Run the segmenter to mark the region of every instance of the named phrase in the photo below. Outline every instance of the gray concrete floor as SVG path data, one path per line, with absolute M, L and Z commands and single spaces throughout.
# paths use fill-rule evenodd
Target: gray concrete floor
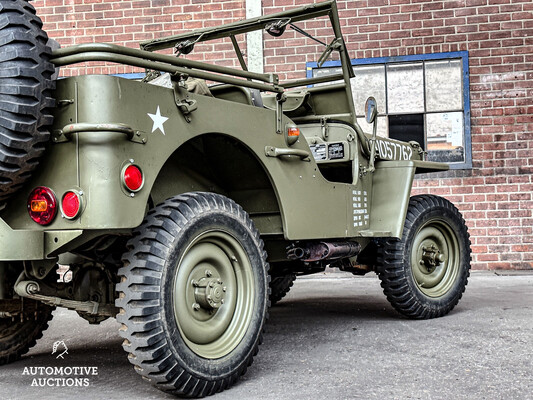
M 245 376 L 232 388 L 211 398 L 216 400 L 236 399 L 533 399 L 533 274 L 499 276 L 492 273 L 474 273 L 460 305 L 446 317 L 427 321 L 412 321 L 399 317 L 386 301 L 375 276 L 359 278 L 337 273 L 299 279 L 287 297 L 271 311 L 264 342 L 254 363 Z M 59 310 L 43 338 L 21 361 L 0 368 L 0 399 L 77 399 L 169 399 L 174 398 L 153 388 L 136 375 L 123 352 L 115 321 L 109 320 L 98 326 L 90 326 L 73 312 Z M 90 386 L 82 388 L 56 387 L 39 388 L 31 386 L 33 377 L 24 374 L 24 367 L 98 367 L 98 376 L 90 376 Z M 70 350 L 63 360 L 58 360 L 51 354 L 53 343 L 63 339 Z

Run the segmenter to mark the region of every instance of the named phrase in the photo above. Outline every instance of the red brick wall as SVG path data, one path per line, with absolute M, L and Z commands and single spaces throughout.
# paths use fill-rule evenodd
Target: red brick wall
M 388 0 L 338 0 L 341 21 L 351 58 L 365 58 L 469 50 L 470 63 L 473 169 L 452 171 L 416 180 L 414 193 L 432 193 L 442 195 L 453 201 L 464 214 L 472 236 L 473 267 L 479 269 L 532 269 L 533 264 L 533 3 L 529 0 L 470 0 L 452 1 Z M 138 41 L 245 18 L 244 1 L 192 0 L 147 0 L 125 1 L 97 0 L 41 0 L 33 2 L 45 22 L 46 31 L 64 46 L 90 42 L 109 42 L 138 48 Z M 273 40 L 266 34 L 264 56 L 267 71 L 279 73 L 282 80 L 305 77 L 305 62 L 317 60 L 321 47 L 289 30 L 282 38 Z M 205 57 L 195 58 L 229 65 L 237 65 L 229 41 L 206 47 Z M 92 63 L 87 67 L 64 70 L 63 74 L 132 72 L 132 68 L 111 66 Z M 264 14 L 310 3 L 309 0 L 263 0 Z M 330 40 L 325 19 L 298 25 L 323 40 Z

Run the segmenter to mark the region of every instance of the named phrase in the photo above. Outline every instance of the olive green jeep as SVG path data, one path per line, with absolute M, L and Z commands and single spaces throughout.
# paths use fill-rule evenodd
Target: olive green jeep
M 39 339 L 51 318 L 54 307 L 67 307 L 95 325 L 112 316 L 120 322 L 123 345 L 136 371 L 160 390 L 189 397 L 203 397 L 229 388 L 250 366 L 261 342 L 269 306 L 282 299 L 298 276 L 324 271 L 327 266 L 358 275 L 376 271 L 386 296 L 396 310 L 410 318 L 435 318 L 449 313 L 460 300 L 470 272 L 470 245 L 468 231 L 458 210 L 446 199 L 429 195 L 410 197 L 414 174 L 446 170 L 448 165 L 426 161 L 421 144 L 376 136 L 376 118 L 380 105 L 370 97 L 365 106 L 367 120 L 374 132 L 364 133 L 357 121 L 352 94 L 353 71 L 341 31 L 336 2 L 331 0 L 267 16 L 145 42 L 139 50 L 108 44 L 85 44 L 51 51 L 51 44 L 33 7 L 24 0 L 0 0 L 0 365 L 17 360 Z M 249 72 L 235 36 L 259 29 L 280 37 L 288 27 L 306 35 L 304 20 L 328 17 L 332 30 L 319 65 L 332 55 L 341 59 L 342 74 L 283 82 L 275 74 Z M 104 61 L 144 68 L 147 74 L 141 82 L 113 76 L 93 75 L 56 79 L 56 68 L 89 61 Z M 208 64 L 185 58 L 200 42 L 229 38 L 243 69 Z M 175 48 L 175 56 L 156 51 Z M 69 270 L 58 279 L 58 267 Z

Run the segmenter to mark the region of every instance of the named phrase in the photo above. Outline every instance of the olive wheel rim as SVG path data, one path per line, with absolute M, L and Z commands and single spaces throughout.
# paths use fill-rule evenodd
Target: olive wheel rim
M 437 298 L 444 296 L 452 289 L 460 273 L 460 249 L 459 240 L 456 234 L 447 222 L 441 218 L 434 218 L 423 224 L 418 230 L 415 235 L 411 252 L 411 268 L 413 275 L 414 281 L 420 291 L 428 297 Z
M 253 317 L 254 281 L 250 259 L 240 242 L 230 233 L 220 230 L 215 230 L 200 234 L 188 245 L 178 263 L 173 285 L 173 309 L 176 322 L 182 338 L 191 351 L 203 358 L 212 359 L 222 358 L 236 348 L 244 337 Z

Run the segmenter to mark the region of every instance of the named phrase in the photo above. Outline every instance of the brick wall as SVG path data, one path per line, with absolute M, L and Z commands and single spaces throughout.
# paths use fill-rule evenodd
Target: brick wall
M 464 214 L 472 237 L 473 267 L 477 269 L 533 269 L 533 5 L 531 1 L 499 0 L 423 1 L 415 0 L 338 0 L 341 20 L 351 59 L 469 50 L 470 63 L 473 169 L 451 171 L 416 180 L 413 192 L 439 194 L 453 201 Z M 45 29 L 64 46 L 90 42 L 108 42 L 138 48 L 138 41 L 245 18 L 244 1 L 190 0 L 147 0 L 125 1 L 97 0 L 41 0 L 33 2 L 45 22 Z M 265 36 L 264 58 L 267 71 L 279 73 L 283 80 L 305 77 L 305 62 L 317 60 L 322 47 L 288 30 L 280 40 Z M 205 55 L 194 54 L 194 58 L 228 65 L 238 65 L 228 41 L 205 46 Z M 64 69 L 63 74 L 133 72 L 134 68 L 92 63 L 85 67 Z M 264 14 L 306 4 L 309 0 L 262 0 Z M 325 41 L 331 40 L 325 19 L 298 25 Z M 244 37 L 238 37 L 239 41 L 245 50 Z

